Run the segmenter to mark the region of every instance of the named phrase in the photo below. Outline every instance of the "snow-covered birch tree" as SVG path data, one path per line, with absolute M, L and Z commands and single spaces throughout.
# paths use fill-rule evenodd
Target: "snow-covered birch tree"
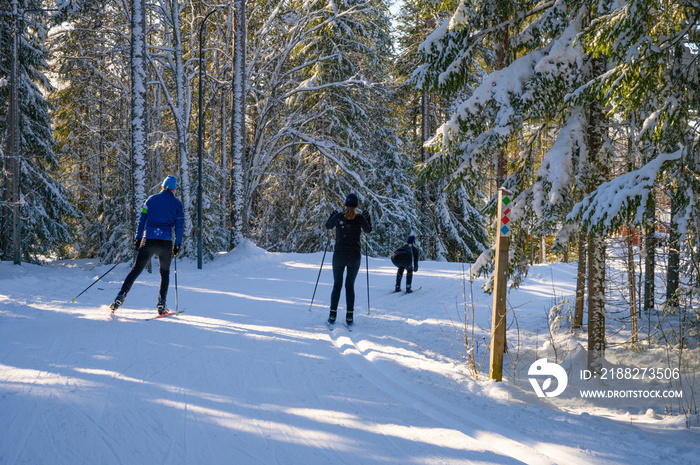
M 234 5 L 233 64 L 232 87 L 232 107 L 231 158 L 232 162 L 231 179 L 231 223 L 232 229 L 231 240 L 234 247 L 242 240 L 247 231 L 246 227 L 248 212 L 246 205 L 246 190 L 248 167 L 246 156 L 246 109 L 247 87 L 246 47 L 247 41 L 247 20 L 245 6 L 245 0 L 235 0 Z
M 147 116 L 148 112 L 147 93 L 147 39 L 146 0 L 131 0 L 131 139 L 133 190 L 133 202 L 132 209 L 135 218 L 146 200 L 146 166 L 148 155 L 148 125 Z
M 179 180 L 178 191 L 181 195 L 185 214 L 185 239 L 183 243 L 183 251 L 188 254 L 193 254 L 195 250 L 195 234 L 192 227 L 195 213 L 194 197 L 192 192 L 190 150 L 190 131 L 192 112 L 192 83 L 196 73 L 196 61 L 192 56 L 196 39 L 194 32 L 192 15 L 187 15 L 183 21 L 188 4 L 187 0 L 182 2 L 159 0 L 153 6 L 155 18 L 154 31 L 155 41 L 149 45 L 151 50 L 148 54 L 148 59 L 163 97 L 166 106 L 170 109 L 175 133 L 175 155 L 174 164 L 164 168 L 167 173 L 177 173 Z

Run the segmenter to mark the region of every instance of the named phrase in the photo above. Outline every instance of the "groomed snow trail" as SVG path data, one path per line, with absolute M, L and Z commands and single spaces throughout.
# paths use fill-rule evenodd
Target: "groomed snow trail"
M 197 270 L 193 263 L 178 262 L 178 304 L 187 313 L 153 321 L 142 320 L 154 314 L 159 275 L 143 273 L 112 321 L 107 309 L 129 268 L 122 264 L 73 304 L 70 299 L 108 268 L 85 261 L 59 262 L 44 267 L 0 263 L 0 464 L 270 464 L 491 464 L 693 463 L 698 457 L 697 429 L 665 431 L 651 427 L 636 427 L 602 418 L 559 411 L 512 386 L 473 380 L 445 333 L 446 309 L 453 309 L 462 294 L 459 265 L 425 262 L 414 279 L 424 289 L 409 296 L 392 294 L 394 268 L 388 260 L 370 259 L 371 314 L 367 316 L 364 266 L 357 282 L 356 327 L 352 333 L 340 324 L 330 333 L 325 324 L 332 277 L 325 266 L 311 313 L 307 311 L 322 254 L 270 254 L 247 244 Z M 176 306 L 172 273 L 169 306 Z M 344 293 L 338 318 L 344 317 Z

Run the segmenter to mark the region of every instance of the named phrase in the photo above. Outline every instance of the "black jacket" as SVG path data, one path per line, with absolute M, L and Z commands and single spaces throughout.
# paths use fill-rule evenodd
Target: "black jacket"
M 368 214 L 357 214 L 355 218 L 351 220 L 347 219 L 344 213 L 334 211 L 327 220 L 326 225 L 326 229 L 331 229 L 336 228 L 336 234 L 335 251 L 361 251 L 361 246 L 360 237 L 363 229 L 367 233 L 372 232 L 372 228 Z
M 418 271 L 419 250 L 413 244 L 404 244 L 393 253 L 391 257 L 392 263 L 397 266 Z

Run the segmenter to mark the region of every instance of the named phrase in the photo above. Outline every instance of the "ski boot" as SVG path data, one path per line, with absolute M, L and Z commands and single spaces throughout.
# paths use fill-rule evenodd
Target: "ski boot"
M 157 306 L 157 310 L 159 315 L 164 315 L 170 313 L 170 310 L 166 307 L 165 300 L 163 299 L 159 299 L 158 302 Z
M 395 288 L 394 292 L 400 292 L 401 290 L 400 285 L 396 285 Z
M 346 314 L 346 322 L 347 326 L 352 326 L 354 323 L 353 314 L 353 310 L 349 310 Z
M 110 306 L 111 312 L 113 313 L 122 305 L 124 300 L 126 296 L 126 293 L 119 292 Z
M 331 308 L 329 317 L 327 321 L 331 325 L 335 324 L 337 316 L 337 310 L 334 310 L 332 309 Z
M 409 294 L 407 293 L 412 293 L 411 285 L 407 285 L 406 288 L 406 293 Z

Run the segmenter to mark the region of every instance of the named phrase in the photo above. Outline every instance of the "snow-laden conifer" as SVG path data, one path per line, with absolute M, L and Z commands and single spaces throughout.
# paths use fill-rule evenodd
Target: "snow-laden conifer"
M 41 13 L 29 12 L 24 14 L 18 52 L 18 94 L 19 136 L 17 145 L 20 165 L 19 198 L 21 252 L 24 260 L 38 260 L 40 256 L 60 253 L 72 236 L 66 224 L 66 219 L 77 214 L 70 202 L 65 188 L 57 180 L 58 162 L 54 147 L 50 115 L 50 105 L 45 95 L 54 88 L 47 77 L 49 54 L 46 44 L 48 29 L 46 19 Z M 0 230 L 4 259 L 9 259 L 12 238 L 9 196 L 9 176 L 3 176 L 3 208 Z M 0 49 L 0 64 L 4 76 L 9 76 L 12 49 L 10 45 L 12 15 L 0 15 L 0 41 L 3 45 Z M 3 141 L 7 141 L 10 82 L 3 78 L 0 90 L 2 121 L 1 132 Z M 19 1 L 19 9 L 32 8 L 28 2 Z M 3 159 L 3 171 L 7 174 L 8 160 Z

